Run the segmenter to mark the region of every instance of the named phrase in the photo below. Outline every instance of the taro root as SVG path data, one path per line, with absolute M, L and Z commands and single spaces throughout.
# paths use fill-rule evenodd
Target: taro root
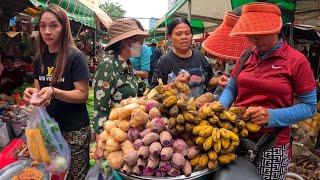
M 155 118 L 151 120 L 151 121 L 152 132 L 158 133 L 162 132 L 165 128 L 165 124 L 162 118 Z
M 177 169 L 173 167 L 173 169 L 172 167 L 168 173 L 168 175 L 172 177 L 176 177 L 176 176 L 180 175 L 180 171 Z
M 146 168 L 147 167 L 154 169 L 158 167 L 160 162 L 160 159 L 159 158 L 152 155 L 149 155 L 147 163 L 147 164 Z
M 135 139 L 134 145 L 134 149 L 137 150 L 142 146 L 144 145 L 141 139 L 137 139 L 136 141 Z
M 124 159 L 127 165 L 131 167 L 137 164 L 138 156 L 138 152 L 137 150 L 133 150 L 131 151 L 126 154 L 125 153 Z
M 145 167 L 142 172 L 142 175 L 145 176 L 153 176 L 154 172 L 155 172 L 154 168 L 146 167 Z
M 186 176 L 190 176 L 192 172 L 192 168 L 190 162 L 187 160 L 185 160 L 185 165 L 184 163 L 183 171 L 185 175 Z
M 173 148 L 169 147 L 164 147 L 163 149 L 162 147 L 161 154 L 161 159 L 165 161 L 167 161 L 171 159 L 173 155 Z
M 132 171 L 132 167 L 131 167 L 126 164 L 124 164 L 123 169 L 122 167 L 121 172 L 125 173 L 126 174 L 130 174 Z
M 154 107 L 155 108 L 152 108 L 149 112 L 149 119 L 160 118 L 161 117 L 161 113 L 159 109 Z
M 144 129 L 144 130 L 140 132 L 140 137 L 142 138 L 148 133 L 152 131 L 152 129 L 150 128 L 146 128 L 148 129 Z M 150 122 L 150 124 L 151 124 L 151 123 Z
M 144 144 L 145 145 L 149 145 L 154 142 L 157 141 L 158 141 L 159 137 L 159 135 L 157 133 L 151 132 L 149 133 L 148 133 L 143 137 L 142 141 Z
M 149 150 L 151 155 L 152 154 L 154 156 L 159 156 L 162 148 L 161 144 L 158 142 L 154 142 L 150 145 Z
M 169 171 L 172 167 L 172 166 L 170 162 L 171 161 L 160 161 L 159 168 L 162 172 L 169 172 Z
M 187 155 L 188 159 L 193 159 L 198 155 L 200 151 L 199 150 L 196 146 L 193 146 L 187 149 Z
M 139 158 L 143 159 L 147 159 L 149 155 L 149 146 L 141 146 L 138 151 L 138 154 Z
M 185 162 L 185 160 L 184 156 L 179 153 L 174 153 L 171 161 L 173 166 L 178 169 L 183 169 Z
M 139 170 L 143 170 L 143 168 L 145 168 L 147 164 L 147 160 L 146 160 L 139 158 L 137 162 L 137 166 L 141 169 Z
M 159 169 L 156 169 L 154 175 L 155 173 L 155 176 L 159 177 L 163 177 L 167 174 Z
M 162 131 L 160 134 L 160 141 L 163 147 L 169 147 L 171 144 L 172 136 L 169 132 L 165 131 Z
M 139 165 L 135 165 L 132 170 L 132 174 L 140 176 L 138 175 L 141 175 L 141 171 L 138 166 Z
M 174 152 L 176 152 L 182 154 L 184 156 L 188 155 L 187 154 L 187 145 L 185 141 L 181 139 L 178 139 L 174 141 L 173 146 Z

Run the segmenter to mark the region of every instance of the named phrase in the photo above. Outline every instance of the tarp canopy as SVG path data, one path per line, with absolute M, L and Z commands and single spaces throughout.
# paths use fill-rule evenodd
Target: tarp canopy
M 84 0 L 51 0 L 50 3 L 59 5 L 61 7 L 66 10 L 70 19 L 71 20 L 75 21 L 90 27 L 92 28 L 96 28 L 96 22 L 97 24 L 96 16 L 97 16 L 103 25 L 104 25 L 107 29 L 112 21 L 110 17 L 102 10 L 98 7 L 94 6 L 94 5 L 89 3 Z M 40 6 L 44 8 L 45 8 L 49 5 L 47 0 L 30 0 L 33 4 L 35 6 Z
M 209 32 L 222 22 L 225 12 L 231 10 L 231 3 L 227 0 L 191 0 L 191 24 L 193 29 L 193 34 L 197 34 L 205 32 Z M 165 16 L 161 18 L 155 26 L 150 30 L 151 34 L 155 31 L 156 32 L 165 32 L 165 22 L 169 23 L 173 17 L 181 16 L 188 17 L 188 0 L 178 0 L 174 6 L 167 12 Z

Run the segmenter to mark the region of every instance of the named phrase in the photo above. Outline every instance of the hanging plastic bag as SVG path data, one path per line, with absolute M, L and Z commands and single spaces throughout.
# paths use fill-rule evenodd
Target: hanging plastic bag
M 67 143 L 63 137 L 61 133 L 60 129 L 56 121 L 48 115 L 47 111 L 42 107 L 34 107 L 28 118 L 27 126 L 25 132 L 27 140 L 28 150 L 29 148 L 30 155 L 33 159 L 40 162 L 44 162 L 47 166 L 46 167 L 49 172 L 54 174 L 58 174 L 67 171 L 70 165 L 70 149 Z M 35 93 L 32 97 L 32 101 L 38 101 L 37 96 Z
M 101 162 L 97 162 L 89 171 L 86 176 L 85 180 L 109 180 L 113 179 L 112 169 L 111 168 L 107 162 L 108 161 L 103 161 Z

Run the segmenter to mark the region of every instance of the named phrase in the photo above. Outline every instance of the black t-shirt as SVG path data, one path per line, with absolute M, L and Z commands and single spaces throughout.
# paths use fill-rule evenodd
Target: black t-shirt
M 50 116 L 54 118 L 58 123 L 62 131 L 69 131 L 78 130 L 85 126 L 89 125 L 89 119 L 86 104 L 79 104 L 69 103 L 55 99 L 53 99 L 50 104 L 46 109 Z M 68 58 L 63 75 L 62 76 L 61 81 L 58 82 L 53 86 L 59 89 L 66 90 L 75 90 L 74 82 L 85 80 L 89 80 L 90 75 L 88 66 L 81 51 L 77 49 L 70 46 L 68 51 Z M 36 58 L 34 68 L 34 76 L 39 82 L 41 88 L 49 86 L 52 78 L 55 63 L 57 54 L 55 53 L 46 53 L 44 57 L 44 65 L 43 72 L 41 72 L 41 64 L 39 56 Z
M 171 50 L 167 53 L 161 56 L 155 68 L 154 73 L 152 77 L 152 82 L 151 86 L 152 88 L 158 85 L 158 78 L 161 78 L 164 84 L 170 83 L 167 81 L 173 80 L 178 75 L 181 70 L 185 70 L 190 73 L 190 77 L 189 86 L 191 90 L 191 96 L 197 97 L 204 93 L 207 89 L 208 83 L 210 79 L 213 75 L 212 70 L 210 65 L 202 54 L 197 50 L 192 49 L 192 56 L 188 58 L 183 58 L 179 57 Z

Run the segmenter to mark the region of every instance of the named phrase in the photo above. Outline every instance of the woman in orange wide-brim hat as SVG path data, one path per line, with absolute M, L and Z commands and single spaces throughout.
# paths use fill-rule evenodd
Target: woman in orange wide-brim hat
M 259 146 L 259 151 L 248 154 L 256 166 L 258 173 L 265 179 L 285 179 L 286 174 L 291 157 L 290 125 L 311 117 L 316 113 L 316 85 L 309 62 L 303 54 L 291 47 L 278 35 L 282 27 L 281 13 L 280 8 L 273 4 L 260 2 L 247 4 L 242 7 L 242 14 L 230 32 L 230 36 L 234 37 L 241 36 L 246 36 L 252 45 L 252 50 L 248 51 L 246 58 L 241 58 L 237 62 L 226 87 L 219 100 L 227 109 L 233 104 L 247 109 L 243 116 L 249 119 L 253 125 L 262 128 L 252 129 L 252 126 L 247 126 L 249 133 L 248 139 Z M 298 95 L 300 103 L 294 105 L 294 94 Z M 247 152 L 253 147 L 244 147 L 244 151 Z M 218 55 L 217 50 L 213 50 L 212 53 Z

